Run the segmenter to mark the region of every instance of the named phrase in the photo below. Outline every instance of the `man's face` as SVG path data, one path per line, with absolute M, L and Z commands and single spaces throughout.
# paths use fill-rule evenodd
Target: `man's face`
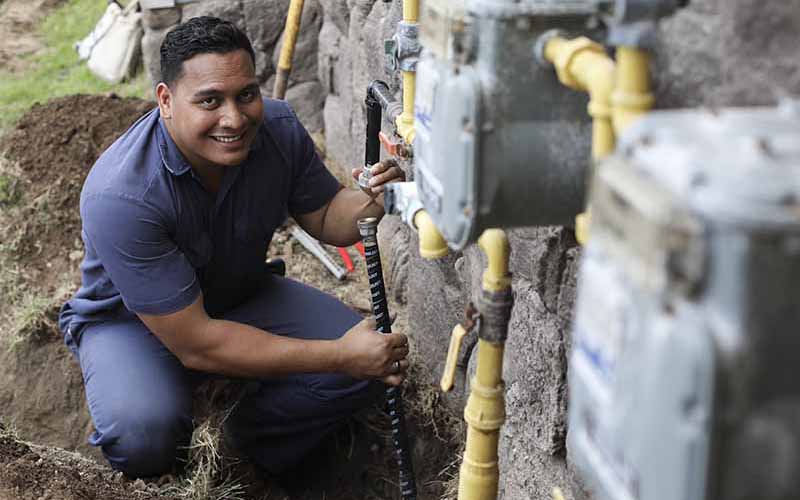
M 203 169 L 218 166 L 236 166 L 246 159 L 263 117 L 263 104 L 253 64 L 249 55 L 244 49 L 223 54 L 211 53 L 197 55 L 183 62 L 182 75 L 169 87 L 163 83 L 159 84 L 156 90 L 161 114 L 172 137 L 179 149 L 193 167 Z

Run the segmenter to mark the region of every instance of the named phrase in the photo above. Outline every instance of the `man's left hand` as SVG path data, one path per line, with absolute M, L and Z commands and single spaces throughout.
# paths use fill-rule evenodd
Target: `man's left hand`
M 394 159 L 388 159 L 381 162 L 374 164 L 371 169 L 372 175 L 369 182 L 369 189 L 362 188 L 363 191 L 371 197 L 383 207 L 383 198 L 382 194 L 385 190 L 385 186 L 392 182 L 400 182 L 405 181 L 405 173 L 400 167 Z M 352 176 L 357 181 L 364 167 L 359 167 L 352 170 Z

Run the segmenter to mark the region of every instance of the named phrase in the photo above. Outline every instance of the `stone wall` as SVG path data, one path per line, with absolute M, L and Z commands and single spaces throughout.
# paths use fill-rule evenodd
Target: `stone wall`
M 580 254 L 571 230 L 558 227 L 516 229 L 509 231 L 515 301 L 505 359 L 507 421 L 500 441 L 501 497 L 507 500 L 547 500 L 554 485 L 562 488 L 569 499 L 586 498 L 570 469 L 566 448 L 567 356 L 570 346 L 570 321 L 576 286 L 575 276 Z M 658 108 L 769 104 L 786 95 L 800 96 L 800 0 L 693 0 L 690 6 L 662 23 L 652 68 Z M 346 166 L 363 162 L 364 124 L 364 91 L 369 80 L 380 77 L 397 88 L 397 78 L 383 70 L 381 41 L 391 34 L 400 15 L 400 0 L 321 0 L 323 14 L 319 58 L 320 80 L 328 92 L 324 113 L 328 154 Z M 386 245 L 392 245 L 388 271 L 392 293 L 409 307 L 410 331 L 417 353 L 417 363 L 425 363 L 426 382 L 437 383 L 443 367 L 450 330 L 461 318 L 463 307 L 478 292 L 485 259 L 474 246 L 435 262 L 422 261 L 416 250 L 416 236 L 388 216 L 381 225 Z M 463 409 L 465 373 L 461 372 L 454 392 L 443 399 L 456 411 Z M 589 153 L 587 143 L 576 145 Z

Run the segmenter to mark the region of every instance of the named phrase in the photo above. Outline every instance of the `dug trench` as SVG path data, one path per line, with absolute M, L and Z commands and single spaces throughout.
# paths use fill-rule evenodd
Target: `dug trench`
M 399 499 L 388 417 L 378 406 L 349 420 L 289 475 L 281 478 L 266 477 L 225 444 L 219 426 L 242 384 L 239 380 L 199 388 L 196 395 L 196 428 L 183 473 L 135 481 L 111 470 L 96 449 L 85 444 L 92 426 L 84 396 L 80 368 L 64 345 L 55 323 L 59 306 L 79 286 L 79 266 L 82 256 L 78 202 L 83 179 L 96 158 L 134 121 L 153 107 L 151 102 L 107 96 L 74 96 L 63 97 L 34 107 L 0 138 L 0 408 L 0 500 L 173 499 L 209 500 L 214 499 L 304 500 L 319 499 Z M 463 429 L 460 420 L 439 403 L 437 388 L 416 382 L 412 335 L 412 368 L 404 392 L 420 499 L 452 498 Z M 356 269 L 340 282 L 290 237 L 287 227 L 276 232 L 268 257 L 281 257 L 287 262 L 287 275 L 332 294 L 364 315 L 369 313 L 368 284 L 360 254 L 348 248 Z M 394 328 L 401 332 L 406 322 L 403 304 L 390 304 L 398 316 Z M 332 170 L 342 176 L 344 170 L 327 161 Z

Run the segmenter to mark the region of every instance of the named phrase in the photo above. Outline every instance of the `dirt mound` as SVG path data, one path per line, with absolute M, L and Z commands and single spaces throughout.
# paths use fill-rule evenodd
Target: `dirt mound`
M 57 311 L 64 299 L 77 287 L 79 280 L 78 265 L 82 257 L 78 201 L 83 181 L 98 155 L 154 104 L 142 100 L 78 95 L 58 99 L 33 107 L 0 141 L 0 298 L 0 376 L 0 403 L 3 407 L 2 418 L 13 423 L 26 438 L 99 456 L 84 443 L 91 429 L 83 393 L 81 376 L 75 362 L 62 343 L 56 327 Z
M 13 192 L 5 194 L 8 199 L 22 198 L 35 205 L 35 210 L 47 212 L 37 214 L 44 224 L 37 225 L 19 236 L 15 254 L 27 264 L 39 264 L 52 261 L 54 253 L 75 248 L 75 238 L 79 236 L 78 199 L 84 178 L 97 157 L 137 119 L 154 106 L 154 103 L 138 99 L 77 95 L 53 100 L 43 105 L 35 105 L 0 142 L 0 148 L 14 167 Z M 46 239 L 46 248 L 37 244 Z
M 127 481 L 122 476 L 83 458 L 76 454 L 54 452 L 50 449 L 21 442 L 0 424 L 0 495 L 0 500 L 127 500 L 133 498 L 144 500 L 168 500 L 176 498 L 153 492 L 149 492 L 147 484 Z

